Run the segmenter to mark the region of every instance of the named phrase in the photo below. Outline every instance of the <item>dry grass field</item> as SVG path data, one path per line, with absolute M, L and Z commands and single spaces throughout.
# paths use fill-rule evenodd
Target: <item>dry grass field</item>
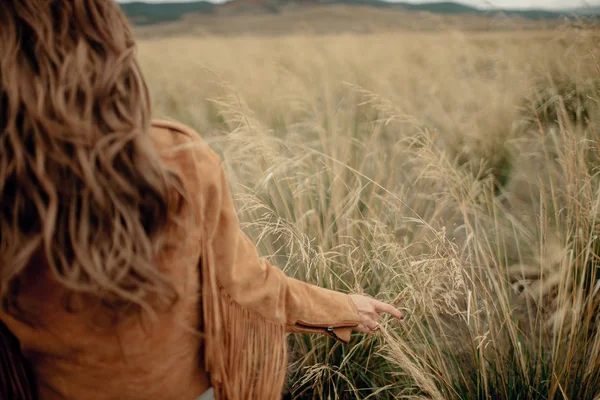
M 397 305 L 410 315 L 404 323 L 385 319 L 382 333 L 368 337 L 357 335 L 345 346 L 323 337 L 289 336 L 291 352 L 286 399 L 600 399 L 600 273 L 600 186 L 599 169 L 600 35 L 593 30 L 568 28 L 548 31 L 389 33 L 364 34 L 213 37 L 182 36 L 140 40 L 140 55 L 154 98 L 154 116 L 175 118 L 194 127 L 223 156 L 245 230 L 254 238 L 262 253 L 292 276 L 341 291 L 364 292 Z

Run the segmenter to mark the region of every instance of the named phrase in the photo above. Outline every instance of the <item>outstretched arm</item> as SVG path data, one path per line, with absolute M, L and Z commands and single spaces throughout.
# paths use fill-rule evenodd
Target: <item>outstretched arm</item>
M 399 319 L 403 318 L 401 312 L 391 305 L 363 295 L 349 295 L 308 284 L 286 276 L 281 270 L 260 257 L 254 245 L 240 229 L 236 210 L 228 186 L 226 176 L 219 158 L 196 134 L 192 133 L 192 144 L 196 146 L 195 153 L 202 190 L 200 191 L 203 223 L 208 246 L 216 261 L 216 281 L 232 300 L 246 308 L 256 311 L 265 318 L 285 324 L 287 330 L 292 332 L 319 333 L 328 335 L 345 342 L 349 341 L 352 329 L 365 333 L 371 333 L 377 330 L 379 325 L 379 313 L 386 312 Z
M 269 321 L 284 325 L 287 331 L 325 334 L 347 342 L 352 329 L 366 333 L 372 332 L 378 328 L 379 314 L 384 311 L 401 320 L 402 314 L 392 306 L 363 295 L 348 295 L 308 284 L 286 276 L 279 268 L 275 267 L 259 256 L 254 245 L 240 229 L 237 215 L 220 159 L 200 137 L 197 133 L 180 124 L 158 120 L 156 125 L 183 133 L 180 150 L 191 150 L 194 160 L 185 167 L 186 182 L 203 229 L 204 263 L 214 263 L 214 269 L 204 280 L 213 279 L 216 286 L 235 304 L 257 313 Z

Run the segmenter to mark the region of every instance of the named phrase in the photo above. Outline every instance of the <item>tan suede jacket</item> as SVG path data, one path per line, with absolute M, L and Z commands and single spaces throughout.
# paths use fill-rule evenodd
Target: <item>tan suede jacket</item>
M 214 387 L 217 399 L 252 399 L 267 400 L 280 398 L 287 368 L 285 332 L 323 333 L 347 342 L 352 328 L 359 324 L 359 315 L 348 295 L 313 286 L 288 277 L 259 256 L 254 246 L 241 230 L 220 159 L 192 130 L 174 122 L 156 121 L 153 125 L 152 140 L 166 165 L 180 175 L 190 199 L 181 216 L 182 225 L 170 233 L 177 238 L 177 246 L 159 257 L 159 268 L 172 279 L 180 294 L 180 301 L 168 312 L 158 314 L 154 319 L 134 318 L 119 322 L 116 329 L 100 310 L 87 310 L 77 313 L 67 313 L 61 300 L 64 290 L 41 268 L 32 267 L 25 282 L 20 301 L 27 309 L 36 310 L 37 320 L 35 329 L 0 313 L 0 318 L 19 340 L 23 352 L 33 363 L 41 399 L 159 399 L 192 400 L 209 386 Z

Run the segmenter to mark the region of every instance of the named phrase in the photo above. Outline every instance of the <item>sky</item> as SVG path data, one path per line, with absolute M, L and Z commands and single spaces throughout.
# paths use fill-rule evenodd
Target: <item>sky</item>
M 600 5 L 600 0 L 454 0 L 454 1 L 482 8 L 513 8 L 524 9 L 531 8 L 554 9 L 569 9 L 587 5 Z M 409 3 L 429 3 L 438 2 L 442 0 L 400 0 Z M 142 0 L 148 2 L 176 2 L 185 1 L 187 0 Z M 215 2 L 222 2 L 225 0 L 208 0 Z

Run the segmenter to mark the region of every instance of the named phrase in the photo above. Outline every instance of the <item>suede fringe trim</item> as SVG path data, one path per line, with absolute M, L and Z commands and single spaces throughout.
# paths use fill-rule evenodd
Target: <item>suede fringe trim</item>
M 204 352 L 206 368 L 210 375 L 216 400 L 270 400 L 281 399 L 287 364 L 287 350 L 285 326 L 267 319 L 257 312 L 244 308 L 232 298 L 217 282 L 212 251 L 205 243 L 202 250 L 202 301 L 205 341 Z
M 0 399 L 21 400 L 34 400 L 36 391 L 32 373 L 29 365 L 22 354 L 17 340 L 3 323 L 0 321 Z

